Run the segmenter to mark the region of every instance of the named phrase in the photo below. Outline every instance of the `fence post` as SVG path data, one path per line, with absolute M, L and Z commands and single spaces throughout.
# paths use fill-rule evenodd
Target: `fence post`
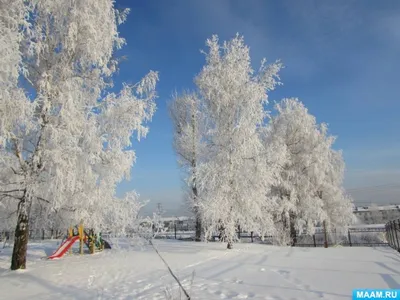
M 241 237 L 241 232 L 240 225 L 238 225 L 238 237 L 239 241 Z
M 398 227 L 400 230 L 400 219 L 396 221 L 398 221 L 397 224 L 398 222 Z M 398 244 L 398 246 L 397 251 L 400 252 L 400 244 Z M 395 229 L 396 237 L 397 239 L 397 231 L 396 230 L 397 230 L 395 226 Z
M 253 231 L 251 231 L 251 241 L 253 244 Z
M 396 248 L 397 247 L 395 235 L 395 225 L 394 221 L 391 221 L 391 228 L 392 242 L 393 248 Z
M 386 240 L 388 241 L 389 247 L 390 245 L 389 234 L 388 223 L 386 223 L 385 226 L 385 234 Z
M 389 246 L 393 248 L 394 247 L 394 243 L 392 227 L 392 223 L 393 222 L 389 221 L 386 227 L 387 227 L 387 236 L 389 244 Z
M 396 250 L 400 249 L 399 248 L 398 239 L 397 235 L 396 226 L 397 226 L 395 221 L 394 220 L 392 224 L 393 236 L 393 243 L 395 247 Z
M 314 247 L 317 247 L 316 243 L 316 239 L 315 234 L 314 232 L 313 237 Z
M 350 230 L 349 228 L 348 231 L 348 238 L 350 247 L 352 247 L 351 237 Z
M 177 230 L 176 221 L 174 224 L 174 234 L 176 240 L 177 238 Z
M 390 245 L 393 249 L 394 246 L 394 242 L 393 229 L 392 221 L 390 221 L 389 224 L 389 231 L 390 241 Z
M 398 238 L 397 233 L 397 228 L 396 228 L 397 226 L 395 221 L 393 220 L 392 224 L 393 238 L 393 244 L 396 250 L 400 249 L 399 248 Z
M 389 223 L 389 233 L 390 241 L 390 245 L 393 249 L 395 247 L 394 244 L 394 236 L 393 227 L 393 223 L 391 220 Z

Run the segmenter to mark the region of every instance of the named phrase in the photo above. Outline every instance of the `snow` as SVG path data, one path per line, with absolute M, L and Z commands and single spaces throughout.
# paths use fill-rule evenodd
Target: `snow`
M 294 299 L 350 299 L 352 290 L 357 288 L 400 289 L 400 255 L 390 248 L 336 247 L 326 249 L 322 248 L 302 248 L 280 247 L 252 244 L 235 244 L 235 249 L 228 251 L 223 243 L 203 243 L 156 240 L 155 244 L 193 299 L 275 299 L 279 300 Z M 15 272 L 9 271 L 11 248 L 2 249 L 0 253 L 0 299 L 161 299 L 165 299 L 165 289 L 169 289 L 173 294 L 178 295 L 177 285 L 151 246 L 131 246 L 129 240 L 114 241 L 114 249 L 91 255 L 68 255 L 56 261 L 42 259 L 53 252 L 57 246 L 57 242 L 30 243 L 28 251 L 28 270 Z M 193 281 L 191 285 L 193 271 L 195 272 Z
M 353 225 L 349 226 L 349 229 L 366 229 L 370 228 L 377 229 L 383 229 L 385 228 L 385 224 L 361 224 L 357 225 Z

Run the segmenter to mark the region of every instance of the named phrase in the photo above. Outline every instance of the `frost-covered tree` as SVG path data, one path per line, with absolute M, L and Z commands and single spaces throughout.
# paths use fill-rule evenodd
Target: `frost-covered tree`
M 327 228 L 333 229 L 338 228 L 342 228 L 355 222 L 355 217 L 353 211 L 353 199 L 346 192 L 343 186 L 345 166 L 345 163 L 343 159 L 342 152 L 330 149 L 328 156 L 328 162 L 326 167 L 324 180 L 319 187 L 320 195 L 324 204 L 323 208 L 326 213 L 326 222 Z
M 196 241 L 202 240 L 202 227 L 199 206 L 200 199 L 197 186 L 197 180 L 198 166 L 204 151 L 203 151 L 202 135 L 204 131 L 204 118 L 201 109 L 201 102 L 198 96 L 194 93 L 185 92 L 180 96 L 175 94 L 172 101 L 169 106 L 170 114 L 174 127 L 174 148 L 178 158 L 178 162 L 184 172 L 186 187 L 186 199 L 191 210 L 194 214 L 196 220 L 195 229 L 195 237 Z
M 20 47 L 22 41 L 24 37 L 22 33 L 30 27 L 27 21 L 29 11 L 23 0 L 10 1 L 4 0 L 0 0 L 0 108 L 0 183 L 5 183 L 0 186 L 0 219 L 1 229 L 9 231 L 11 227 L 15 227 L 17 216 L 15 212 L 17 204 L 14 198 L 18 190 L 13 184 L 19 182 L 14 174 L 5 174 L 3 169 L 7 166 L 10 171 L 14 164 L 8 165 L 11 159 L 11 155 L 7 153 L 2 153 L 6 147 L 10 148 L 9 144 L 14 141 L 17 134 L 30 129 L 30 124 L 26 124 L 25 120 L 32 114 L 33 109 L 26 97 L 23 90 L 18 85 L 19 73 L 26 71 L 22 69 L 22 58 Z
M 195 80 L 202 103 L 207 126 L 204 135 L 204 140 L 207 150 L 207 155 L 198 168 L 197 184 L 200 194 L 199 208 L 205 225 L 207 229 L 207 236 L 216 231 L 221 231 L 223 240 L 227 242 L 230 249 L 237 237 L 236 230 L 239 224 L 243 230 L 260 232 L 262 227 L 272 227 L 273 223 L 265 196 L 267 182 L 265 178 L 265 167 L 262 163 L 263 144 L 259 137 L 259 129 L 264 123 L 267 114 L 264 107 L 268 99 L 267 93 L 276 87 L 281 63 L 276 63 L 269 65 L 263 60 L 257 73 L 252 69 L 251 64 L 249 49 L 244 43 L 243 37 L 237 35 L 233 39 L 220 45 L 217 35 L 206 41 L 209 50 L 206 54 L 206 63 L 202 70 Z
M 369 205 L 368 208 L 369 212 L 368 214 L 369 224 L 385 224 L 386 222 L 384 215 L 384 212 L 386 211 L 382 211 L 379 206 L 375 203 L 371 203 L 370 207 Z
M 352 213 L 349 198 L 343 194 L 342 184 L 344 163 L 339 153 L 331 149 L 336 138 L 328 135 L 326 124 L 318 125 L 314 116 L 310 114 L 305 106 L 296 99 L 285 99 L 275 106 L 277 114 L 271 119 L 266 136 L 267 145 L 273 145 L 279 149 L 280 153 L 278 162 L 281 170 L 270 190 L 269 196 L 277 203 L 275 215 L 277 230 L 289 235 L 292 243 L 296 243 L 296 231 L 304 231 L 311 234 L 318 222 L 328 221 L 334 224 L 346 224 L 349 220 L 348 216 Z
M 128 11 L 116 11 L 113 0 L 41 0 L 17 1 L 1 1 L 0 28 L 2 59 L 0 63 L 1 75 L 0 104 L 0 201 L 8 212 L 16 209 L 17 223 L 11 269 L 26 268 L 26 252 L 31 212 L 37 213 L 41 211 L 42 218 L 35 218 L 45 223 L 47 217 L 54 217 L 56 213 L 68 223 L 83 220 L 91 227 L 106 228 L 112 225 L 121 229 L 134 218 L 130 213 L 138 210 L 139 205 L 135 196 L 129 193 L 123 202 L 115 198 L 115 187 L 118 182 L 129 176 L 131 167 L 135 159 L 135 152 L 130 148 L 132 134 L 136 132 L 138 140 L 149 132 L 145 122 L 150 120 L 155 110 L 155 86 L 159 75 L 152 71 L 136 85 L 125 84 L 119 94 L 106 92 L 112 85 L 112 77 L 119 64 L 113 53 L 125 44 L 125 40 L 118 35 L 117 26 L 125 21 Z M 18 82 L 24 82 L 25 92 L 18 86 Z

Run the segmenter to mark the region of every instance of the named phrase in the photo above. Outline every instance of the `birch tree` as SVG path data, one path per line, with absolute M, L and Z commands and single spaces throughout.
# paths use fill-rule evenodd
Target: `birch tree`
M 16 215 L 14 212 L 17 208 L 17 204 L 14 200 L 15 195 L 20 190 L 13 185 L 20 180 L 15 174 L 6 174 L 2 173 L 6 167 L 9 171 L 15 170 L 18 158 L 22 160 L 21 154 L 16 150 L 14 155 L 8 152 L 2 153 L 6 149 L 10 149 L 12 144 L 16 139 L 16 135 L 21 133 L 25 130 L 31 129 L 31 124 L 26 122 L 26 118 L 32 114 L 33 108 L 27 100 L 23 90 L 18 85 L 19 74 L 26 71 L 21 64 L 22 60 L 20 45 L 23 39 L 23 32 L 30 28 L 27 20 L 29 11 L 22 0 L 10 1 L 0 0 L 0 53 L 1 57 L 0 64 L 0 182 L 5 184 L 1 184 L 0 203 L 0 212 L 1 222 L 8 231 L 12 223 L 16 221 Z
M 270 195 L 278 204 L 275 214 L 276 226 L 281 227 L 281 233 L 290 235 L 290 243 L 295 244 L 297 231 L 303 231 L 307 233 L 312 233 L 316 224 L 328 220 L 333 223 L 345 223 L 351 210 L 348 206 L 350 198 L 344 197 L 341 178 L 344 164 L 339 155 L 331 148 L 336 138 L 328 135 L 327 124 L 318 125 L 314 116 L 308 113 L 307 108 L 297 99 L 285 99 L 276 105 L 277 114 L 272 118 L 268 130 L 268 143 L 276 145 L 280 150 L 282 159 L 279 163 L 281 167 L 280 176 L 271 187 Z M 344 218 L 340 221 L 339 211 Z
M 203 148 L 202 137 L 202 133 L 204 129 L 204 119 L 200 108 L 201 104 L 199 97 L 194 93 L 186 92 L 179 96 L 175 94 L 172 101 L 169 106 L 170 114 L 174 127 L 174 148 L 178 158 L 178 162 L 184 173 L 187 190 L 186 189 L 187 198 L 189 206 L 194 214 L 196 222 L 195 225 L 195 240 L 198 241 L 202 240 L 202 231 L 201 217 L 199 207 L 200 198 L 197 186 L 198 177 L 198 166 L 200 162 Z
M 236 230 L 239 223 L 243 230 L 259 231 L 261 225 L 272 227 L 273 223 L 268 205 L 265 200 L 266 182 L 260 156 L 264 148 L 259 136 L 259 128 L 263 126 L 267 114 L 263 107 L 268 103 L 268 92 L 274 89 L 278 83 L 278 73 L 281 67 L 279 62 L 269 65 L 263 60 L 257 73 L 252 69 L 251 64 L 249 49 L 244 43 L 243 37 L 237 35 L 231 40 L 220 45 L 217 35 L 206 41 L 209 50 L 206 54 L 206 63 L 200 73 L 195 79 L 199 94 L 204 107 L 204 111 L 207 121 L 207 127 L 204 138 L 207 149 L 207 156 L 198 169 L 198 187 L 200 191 L 201 199 L 199 207 L 203 220 L 207 227 L 206 233 L 208 237 L 215 231 L 222 231 L 221 239 L 227 242 L 229 249 L 237 238 Z
M 331 229 L 342 228 L 354 223 L 356 219 L 353 212 L 353 199 L 346 192 L 343 186 L 345 166 L 345 163 L 343 159 L 342 152 L 330 149 L 328 156 L 328 161 L 324 179 L 319 188 L 321 197 L 323 202 L 323 208 L 326 213 L 326 220 L 327 227 Z
M 6 37 L 1 34 L 3 51 L 10 54 L 4 62 L 12 68 L 1 68 L 2 84 L 5 88 L 0 89 L 0 198 L 8 210 L 16 209 L 17 222 L 11 266 L 13 270 L 26 267 L 26 255 L 31 209 L 41 204 L 46 212 L 42 216 L 51 216 L 55 212 L 61 212 L 71 223 L 84 219 L 89 226 L 106 227 L 112 222 L 122 223 L 129 218 L 124 215 L 126 211 L 137 211 L 137 198 L 129 193 L 124 201 L 115 199 L 115 187 L 118 182 L 129 177 L 131 167 L 135 160 L 135 152 L 130 148 L 133 132 L 139 139 L 147 135 L 148 129 L 144 124 L 150 120 L 155 110 L 155 86 L 159 75 L 152 71 L 136 85 L 125 84 L 119 93 L 110 93 L 106 90 L 112 86 L 112 77 L 119 65 L 114 52 L 125 44 L 125 40 L 119 36 L 117 28 L 127 17 L 128 11 L 117 11 L 112 0 L 43 0 L 21 1 L 17 0 L 10 5 L 9 1 L 1 1 L 0 30 Z M 26 87 L 25 91 L 17 86 L 21 77 Z M 110 221 L 110 213 L 115 217 Z

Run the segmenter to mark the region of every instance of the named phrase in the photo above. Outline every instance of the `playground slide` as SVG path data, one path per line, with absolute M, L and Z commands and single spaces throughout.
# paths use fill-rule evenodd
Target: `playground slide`
M 50 259 L 59 258 L 63 256 L 72 246 L 78 239 L 79 241 L 79 236 L 75 236 L 68 238 L 65 242 L 61 244 L 59 248 L 50 256 L 47 258 Z

